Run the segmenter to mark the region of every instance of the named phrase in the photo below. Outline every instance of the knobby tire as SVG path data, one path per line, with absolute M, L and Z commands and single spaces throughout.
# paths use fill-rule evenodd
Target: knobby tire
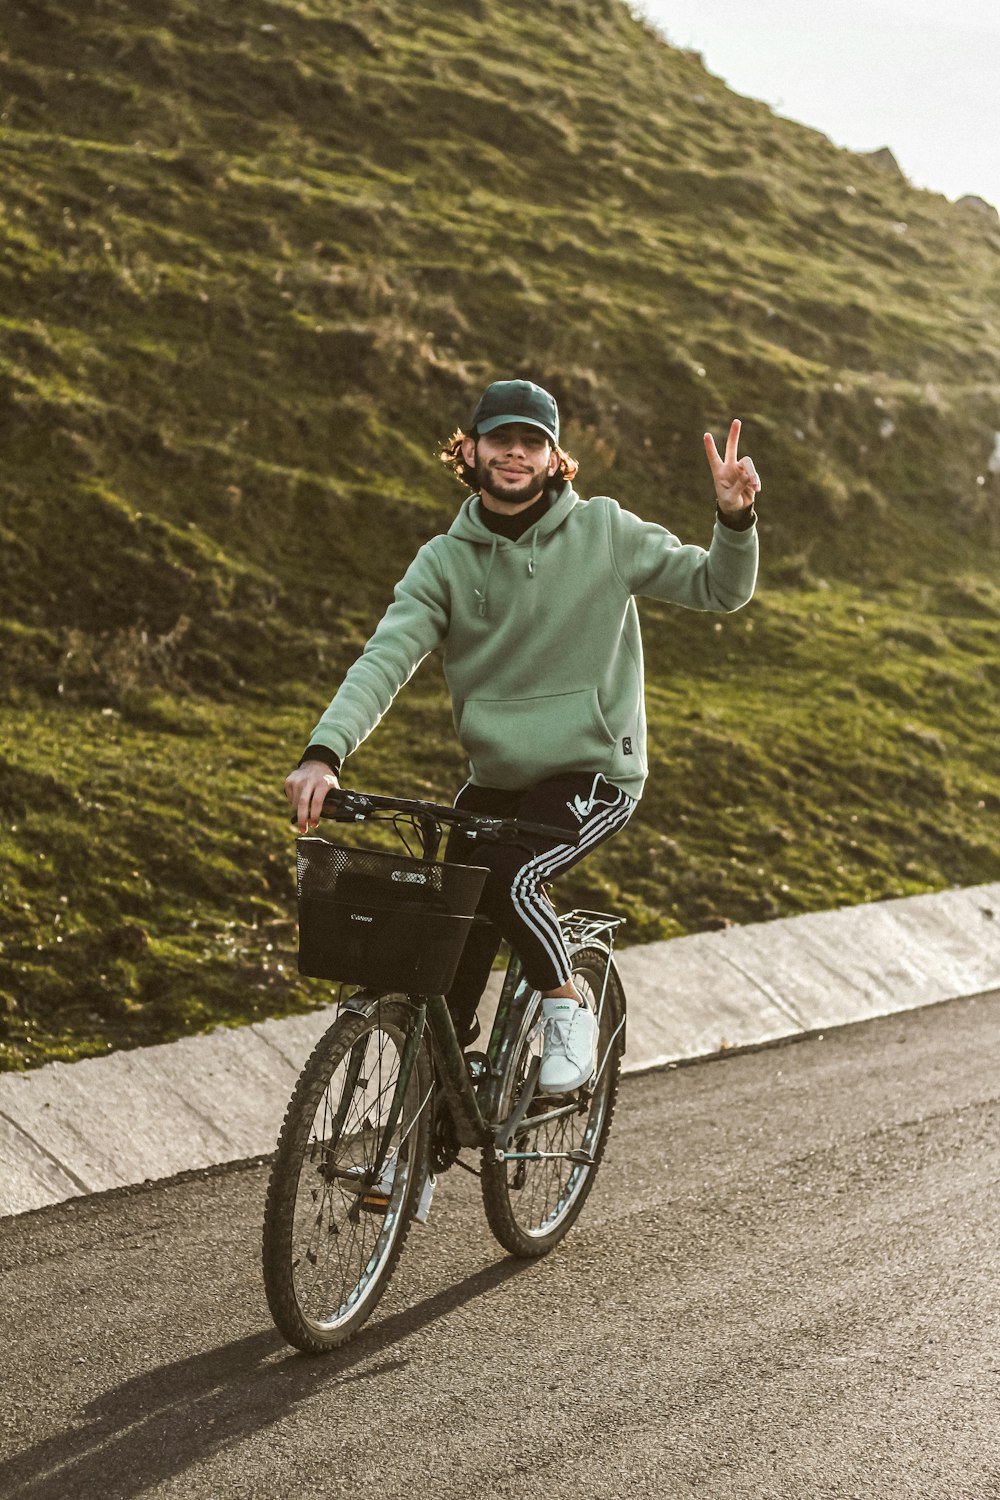
M 381 999 L 371 1015 L 342 1013 L 318 1042 L 301 1073 L 286 1111 L 268 1187 L 263 1236 L 263 1269 L 267 1300 L 277 1328 L 292 1345 L 309 1354 L 325 1353 L 348 1341 L 370 1316 L 387 1287 L 407 1237 L 427 1169 L 430 1068 L 425 1041 L 421 1042 L 391 1142 L 397 1161 L 391 1196 L 384 1215 L 361 1207 L 373 1198 L 358 1188 L 370 1175 L 388 1120 L 401 1055 L 414 1021 L 414 1010 L 400 999 Z
M 482 1189 L 486 1216 L 494 1236 L 512 1255 L 535 1258 L 546 1254 L 558 1244 L 576 1221 L 592 1188 L 610 1130 L 617 1097 L 624 1040 L 624 992 L 612 962 L 609 973 L 599 1031 L 598 1067 L 604 1066 L 594 1091 L 579 1113 L 530 1129 L 514 1138 L 514 1149 L 521 1151 L 584 1148 L 594 1165 L 577 1164 L 564 1159 L 525 1162 L 497 1161 L 494 1147 L 483 1150 Z M 541 1049 L 541 1006 L 537 994 L 526 1009 L 511 1016 L 511 1036 L 503 1051 L 503 1077 L 498 1100 L 498 1117 L 509 1117 L 519 1098 L 533 1058 Z M 608 960 L 605 950 L 591 946 L 571 955 L 573 980 L 596 1009 Z M 542 1109 L 534 1103 L 528 1111 L 528 1120 Z

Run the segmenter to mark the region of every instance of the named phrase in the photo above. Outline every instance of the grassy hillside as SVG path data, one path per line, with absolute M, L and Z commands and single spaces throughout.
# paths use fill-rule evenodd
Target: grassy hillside
M 21 1066 L 313 1003 L 318 988 L 293 981 L 291 853 L 280 801 L 280 781 L 418 543 L 446 525 L 462 495 L 434 455 L 487 379 L 528 374 L 557 393 L 584 495 L 605 492 L 692 540 L 707 541 L 713 512 L 699 435 L 738 414 L 764 481 L 762 591 L 746 612 L 724 620 L 644 605 L 654 777 L 630 831 L 565 886 L 564 899 L 623 904 L 634 939 L 998 877 L 998 476 L 989 466 L 1000 419 L 1000 227 L 738 97 L 613 0 L 470 0 L 458 5 L 275 0 L 207 9 L 184 0 L 90 5 L 18 0 L 0 42 L 0 793 L 0 1066 Z M 354 783 L 446 794 L 462 776 L 437 665 L 429 662 L 351 765 Z

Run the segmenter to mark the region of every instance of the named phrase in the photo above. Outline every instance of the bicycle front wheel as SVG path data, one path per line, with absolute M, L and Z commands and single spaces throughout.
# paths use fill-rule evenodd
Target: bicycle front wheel
M 590 1191 L 605 1147 L 616 1101 L 624 1039 L 624 996 L 618 975 L 606 951 L 595 947 L 582 949 L 571 957 L 573 983 L 599 1016 L 598 1071 L 592 1086 L 568 1098 L 533 1097 L 512 1143 L 512 1158 L 497 1161 L 495 1147 L 484 1148 L 482 1168 L 483 1205 L 493 1234 L 506 1249 L 517 1256 L 536 1257 L 547 1253 L 563 1238 L 577 1218 Z M 503 1077 L 498 1100 L 498 1118 L 511 1118 L 536 1078 L 542 1046 L 541 1002 L 536 992 L 520 1015 L 512 1015 L 511 1035 L 501 1054 Z
M 427 1169 L 428 1111 L 431 1071 L 425 1040 L 414 1037 L 415 1013 L 403 1000 L 379 999 L 370 1015 L 343 1013 L 318 1042 L 299 1079 L 286 1112 L 268 1188 L 263 1235 L 263 1272 L 268 1304 L 277 1327 L 290 1343 L 308 1353 L 324 1353 L 346 1342 L 369 1317 L 386 1288 L 404 1243 Z M 404 1078 L 404 1055 L 408 1042 L 414 1062 Z

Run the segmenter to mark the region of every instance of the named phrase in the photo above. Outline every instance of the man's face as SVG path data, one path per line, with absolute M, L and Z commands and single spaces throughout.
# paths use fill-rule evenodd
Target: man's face
M 542 429 L 524 423 L 513 423 L 504 425 L 474 439 L 466 438 L 463 444 L 463 455 L 468 465 L 474 469 L 478 488 L 508 505 L 523 505 L 536 499 L 541 493 L 547 480 L 555 473 L 558 466 L 558 456 Z

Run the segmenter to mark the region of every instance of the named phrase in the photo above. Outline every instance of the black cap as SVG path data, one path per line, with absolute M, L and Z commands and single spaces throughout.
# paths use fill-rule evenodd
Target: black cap
M 556 400 L 546 391 L 529 380 L 495 381 L 483 393 L 472 415 L 469 429 L 484 434 L 504 424 L 519 422 L 534 426 L 544 431 L 554 445 L 558 445 L 559 431 L 559 418 Z

